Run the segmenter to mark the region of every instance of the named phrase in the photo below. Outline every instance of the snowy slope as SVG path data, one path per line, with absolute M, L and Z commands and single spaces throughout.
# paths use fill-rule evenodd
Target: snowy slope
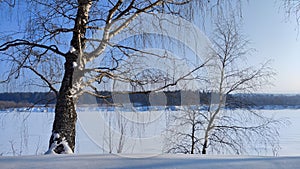
M 123 156 L 111 155 L 44 155 L 40 156 L 30 156 L 8 157 L 0 157 L 0 169 L 51 169 L 55 168 L 74 169 L 146 169 L 150 168 L 161 169 L 182 169 L 180 168 L 189 169 L 187 168 L 194 169 L 200 168 L 211 169 L 297 169 L 300 165 L 300 157 L 263 157 L 241 156 L 214 156 L 192 155 L 161 155 L 153 157 L 141 158 L 144 156 L 138 155 Z

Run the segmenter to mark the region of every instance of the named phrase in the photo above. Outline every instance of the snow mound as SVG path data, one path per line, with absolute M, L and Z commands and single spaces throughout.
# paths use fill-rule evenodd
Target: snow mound
M 35 169 L 39 168 L 48 169 L 58 168 L 71 169 L 98 169 L 102 168 L 117 169 L 146 169 L 150 168 L 161 169 L 184 169 L 191 168 L 195 169 L 199 168 L 214 169 L 282 169 L 292 169 L 299 168 L 300 164 L 300 157 L 264 157 L 242 156 L 215 156 L 193 155 L 169 155 L 162 155 L 146 158 L 140 158 L 145 155 L 130 155 L 132 158 L 125 157 L 121 155 L 58 155 L 36 156 L 1 157 L 0 158 L 0 168 L 21 169 Z

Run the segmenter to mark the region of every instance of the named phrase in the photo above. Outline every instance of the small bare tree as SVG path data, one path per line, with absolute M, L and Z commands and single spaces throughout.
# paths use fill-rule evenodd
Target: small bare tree
M 239 31 L 239 26 L 234 19 L 220 19 L 216 24 L 215 34 L 212 40 L 214 48 L 214 53 L 215 59 L 212 65 L 215 69 L 213 74 L 210 74 L 209 81 L 211 95 L 210 100 L 210 106 L 205 110 L 193 107 L 186 107 L 178 113 L 173 116 L 174 124 L 170 125 L 169 133 L 173 139 L 167 139 L 171 146 L 167 148 L 167 152 L 178 153 L 197 153 L 206 154 L 209 147 L 211 148 L 211 151 L 224 152 L 224 151 L 236 154 L 246 153 L 253 149 L 259 151 L 260 146 L 265 147 L 270 146 L 274 149 L 278 149 L 278 130 L 283 121 L 275 119 L 271 117 L 266 117 L 258 111 L 252 110 L 248 107 L 244 108 L 247 103 L 244 103 L 240 100 L 228 99 L 226 100 L 226 96 L 235 93 L 250 93 L 265 85 L 269 85 L 269 80 L 274 74 L 271 68 L 266 63 L 257 68 L 250 67 L 243 63 L 245 56 L 248 56 L 251 51 L 248 47 L 248 42 Z M 223 109 L 230 104 L 235 106 L 235 108 L 241 108 L 240 110 Z
M 170 120 L 175 122 L 173 123 L 175 124 L 171 124 L 168 129 L 168 134 L 166 138 L 166 143 L 167 141 L 166 147 L 165 149 L 167 153 L 173 153 L 196 154 L 201 154 L 201 150 L 203 139 L 201 132 L 203 132 L 203 126 L 205 122 L 201 120 L 203 120 L 203 115 L 201 111 L 193 109 L 194 108 L 184 107 L 179 113 L 173 114 L 171 115 Z
M 108 154 L 109 153 L 122 153 L 126 142 L 126 136 L 130 134 L 130 133 L 128 130 L 128 122 L 119 112 L 115 113 L 107 112 L 103 114 L 108 122 L 107 131 L 106 129 L 103 136 L 104 144 L 105 144 L 103 148 L 105 149 L 107 147 Z

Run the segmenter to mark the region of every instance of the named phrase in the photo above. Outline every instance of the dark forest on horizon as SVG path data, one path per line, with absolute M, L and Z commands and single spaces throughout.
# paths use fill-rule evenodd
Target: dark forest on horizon
M 176 91 L 148 92 L 144 92 L 126 93 L 102 91 L 102 92 L 97 93 L 103 96 L 103 98 L 97 98 L 94 96 L 86 94 L 80 97 L 78 104 L 81 105 L 86 105 L 111 106 L 115 103 L 130 104 L 134 106 L 170 106 L 193 105 L 208 105 L 212 103 L 213 99 L 216 103 L 216 99 L 211 98 L 218 94 L 208 92 L 190 91 Z M 270 106 L 280 106 L 287 107 L 300 106 L 300 94 L 291 95 L 279 94 L 232 94 L 226 96 L 226 107 L 231 108 L 240 108 Z M 56 104 L 56 98 L 54 93 L 40 92 L 20 92 L 16 93 L 0 93 L 0 109 L 22 107 L 27 107 L 37 105 L 41 105 L 50 106 Z

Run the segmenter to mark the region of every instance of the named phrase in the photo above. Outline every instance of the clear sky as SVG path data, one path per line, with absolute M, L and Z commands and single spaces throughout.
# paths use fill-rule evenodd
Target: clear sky
M 244 32 L 252 42 L 250 46 L 256 49 L 256 50 L 249 59 L 250 64 L 258 64 L 271 59 L 273 68 L 274 68 L 277 74 L 273 81 L 274 87 L 268 87 L 260 91 L 264 93 L 300 93 L 300 29 L 297 25 L 295 17 L 292 16 L 287 19 L 283 8 L 279 6 L 282 5 L 282 0 L 249 0 L 248 2 L 245 0 L 243 2 L 242 11 L 244 26 L 243 25 Z M 2 31 L 8 28 L 0 23 Z M 10 19 L 16 18 L 13 15 Z M 12 25 L 5 24 L 9 27 Z M 7 19 L 3 19 L 5 20 L 7 23 Z
M 254 47 L 257 51 L 249 59 L 250 63 L 257 64 L 266 60 L 271 59 L 273 68 L 274 68 L 277 74 L 273 81 L 274 87 L 268 87 L 260 92 L 283 93 L 300 93 L 300 31 L 297 30 L 297 25 L 295 17 L 287 18 L 282 7 L 280 7 L 282 1 L 270 0 L 251 0 L 247 3 L 244 3 L 243 8 L 244 32 L 252 42 L 250 47 Z

